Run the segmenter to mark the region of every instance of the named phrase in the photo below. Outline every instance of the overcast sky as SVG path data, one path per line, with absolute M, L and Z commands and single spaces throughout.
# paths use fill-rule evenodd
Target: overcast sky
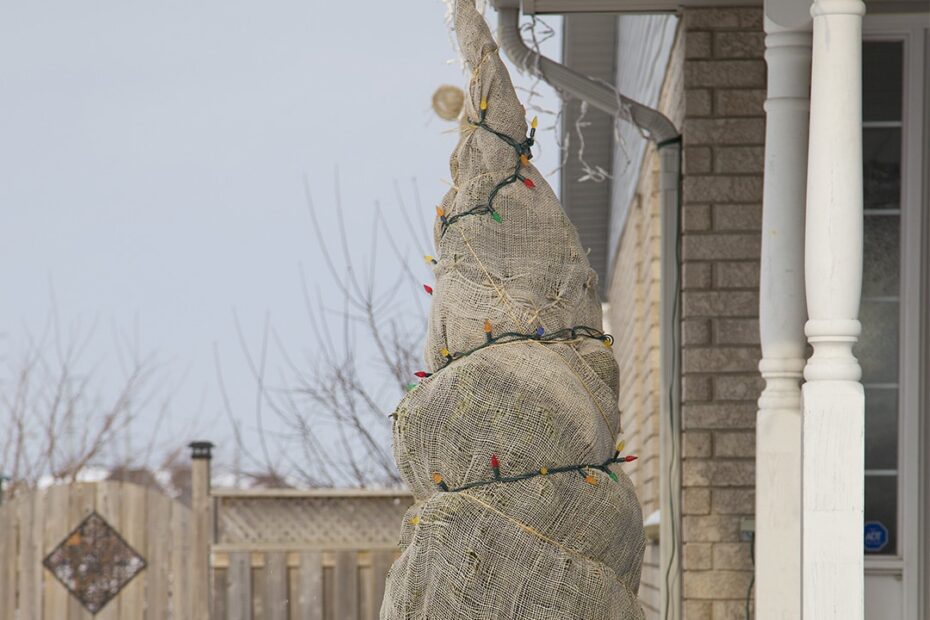
M 433 221 L 433 207 L 447 189 L 448 157 L 456 138 L 430 110 L 431 94 L 440 83 L 463 84 L 464 78 L 452 55 L 441 0 L 338 2 L 282 0 L 271 2 L 228 0 L 138 2 L 107 0 L 0 3 L 0 329 L 4 358 L 17 351 L 26 330 L 40 331 L 50 311 L 53 290 L 62 324 L 99 322 L 89 359 L 103 376 L 118 376 L 112 333 L 138 333 L 142 351 L 156 351 L 167 369 L 173 393 L 170 433 L 182 434 L 196 415 L 199 435 L 223 444 L 231 441 L 216 386 L 213 346 L 220 350 L 232 403 L 248 428 L 254 393 L 236 338 L 234 312 L 255 347 L 267 312 L 276 330 L 298 351 L 313 344 L 302 299 L 300 271 L 337 307 L 340 297 L 324 272 L 306 208 L 304 176 L 322 215 L 321 226 L 334 232 L 334 170 L 339 169 L 344 209 L 349 210 L 356 255 L 366 258 L 375 200 L 393 223 L 405 225 L 392 187 L 396 180 L 409 201 L 414 177 L 423 200 L 422 224 Z M 555 167 L 551 135 L 544 135 L 541 170 Z M 396 258 L 385 252 L 378 260 L 383 274 L 397 272 Z M 426 280 L 429 276 L 413 247 L 409 255 Z M 139 421 L 136 432 L 144 437 L 154 420 Z M 547 52 L 559 56 L 558 40 Z

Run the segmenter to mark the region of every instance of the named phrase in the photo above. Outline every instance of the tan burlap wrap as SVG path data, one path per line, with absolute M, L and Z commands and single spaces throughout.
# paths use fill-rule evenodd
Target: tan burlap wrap
M 425 357 L 431 376 L 406 395 L 397 408 L 393 435 L 396 464 L 416 499 L 401 528 L 402 554 L 389 572 L 381 620 L 610 620 L 643 618 L 637 597 L 644 544 L 641 510 L 629 478 L 614 464 L 615 481 L 603 471 L 590 470 L 591 480 L 572 471 L 508 483 L 495 483 L 457 492 L 443 492 L 432 477 L 438 472 L 449 489 L 491 477 L 489 456 L 498 455 L 502 475 L 575 464 L 604 462 L 613 456 L 619 428 L 617 364 L 600 339 L 580 338 L 545 343 L 525 340 L 486 347 L 447 365 L 441 351 L 468 352 L 485 342 L 484 323 L 489 320 L 495 332 L 533 333 L 540 326 L 548 333 L 579 325 L 602 328 L 596 278 L 573 228 L 548 184 L 531 165 L 520 171 L 536 185 L 534 189 L 518 181 L 503 188 L 493 202 L 501 223 L 486 213 L 463 217 L 444 229 L 437 219 L 435 282 Z M 472 75 L 463 112 L 474 124 L 480 117 L 480 100 L 487 100 L 486 124 L 520 143 L 527 135 L 526 117 L 487 25 L 470 0 L 456 2 L 453 25 Z M 454 186 L 440 204 L 447 218 L 486 203 L 493 187 L 514 172 L 515 148 L 483 128 L 467 127 L 450 161 Z

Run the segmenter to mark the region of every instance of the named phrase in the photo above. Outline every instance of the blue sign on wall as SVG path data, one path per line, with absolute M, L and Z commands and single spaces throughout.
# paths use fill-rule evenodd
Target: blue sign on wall
M 882 550 L 887 545 L 889 538 L 889 533 L 887 527 L 880 522 L 873 521 L 865 523 L 864 530 L 864 545 L 865 551 L 874 553 Z

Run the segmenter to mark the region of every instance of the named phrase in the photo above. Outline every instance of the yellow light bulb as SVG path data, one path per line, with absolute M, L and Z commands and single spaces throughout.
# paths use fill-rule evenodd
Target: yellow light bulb
M 618 452 L 622 452 L 625 446 L 625 442 L 622 440 L 616 444 L 616 451 Z
M 420 522 L 420 518 L 419 515 L 416 515 L 410 519 L 409 523 L 412 525 L 416 526 Z
M 598 483 L 598 479 L 592 474 L 588 474 L 585 479 L 586 482 L 591 485 L 597 485 Z
M 438 472 L 434 472 L 432 475 L 432 479 L 435 484 L 440 484 L 443 480 L 442 476 Z
M 484 332 L 488 334 L 492 333 L 492 325 L 490 321 L 489 320 L 485 320 L 484 325 Z
M 531 122 L 531 127 L 534 129 L 538 128 L 538 117 L 534 116 L 534 117 Z
M 436 208 L 436 212 L 439 217 L 443 217 L 445 214 L 444 210 L 441 207 L 437 206 Z
M 450 354 L 448 349 L 444 347 L 440 350 L 440 352 L 441 356 L 445 357 L 449 357 Z
M 424 258 L 424 259 L 427 264 L 430 264 L 434 261 L 433 256 L 429 255 L 425 255 Z
M 549 473 L 549 472 L 548 468 L 544 467 L 539 470 L 540 475 L 545 476 Z
M 488 103 L 486 99 L 482 98 L 480 102 L 480 109 L 483 111 L 488 109 Z
M 521 165 L 525 167 L 529 166 L 529 158 L 524 154 L 520 154 L 520 159 Z

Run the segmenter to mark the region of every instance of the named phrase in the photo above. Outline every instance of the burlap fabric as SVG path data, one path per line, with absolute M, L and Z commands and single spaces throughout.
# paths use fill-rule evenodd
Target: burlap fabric
M 520 619 L 525 620 L 595 620 L 643 618 L 637 597 L 644 543 L 641 510 L 628 477 L 614 464 L 615 481 L 602 471 L 590 470 L 594 484 L 574 472 L 536 477 L 512 483 L 495 483 L 457 492 L 443 492 L 432 478 L 438 472 L 450 489 L 490 477 L 489 456 L 498 455 L 501 473 L 518 473 L 573 464 L 602 462 L 613 456 L 619 428 L 617 364 L 600 340 L 585 338 L 549 343 L 525 341 L 490 346 L 447 365 L 440 351 L 469 352 L 485 342 L 484 323 L 489 319 L 495 332 L 533 333 L 539 326 L 550 332 L 581 325 L 601 328 L 596 276 L 553 191 L 531 165 L 520 171 L 536 185 L 535 189 L 516 182 L 501 189 L 493 205 L 503 218 L 497 223 L 486 213 L 460 218 L 445 230 L 437 219 L 435 283 L 425 355 L 429 371 L 437 371 L 404 397 L 396 410 L 393 436 L 396 463 L 416 499 L 401 528 L 402 554 L 390 571 L 381 612 L 382 620 Z M 525 115 L 484 19 L 469 0 L 458 0 L 454 9 L 454 28 L 472 75 L 463 112 L 473 122 L 480 118 L 480 101 L 487 99 L 486 124 L 520 142 L 527 136 Z M 514 172 L 515 149 L 489 131 L 472 127 L 464 131 L 450 162 L 455 187 L 441 201 L 447 218 L 486 203 L 493 186 Z

